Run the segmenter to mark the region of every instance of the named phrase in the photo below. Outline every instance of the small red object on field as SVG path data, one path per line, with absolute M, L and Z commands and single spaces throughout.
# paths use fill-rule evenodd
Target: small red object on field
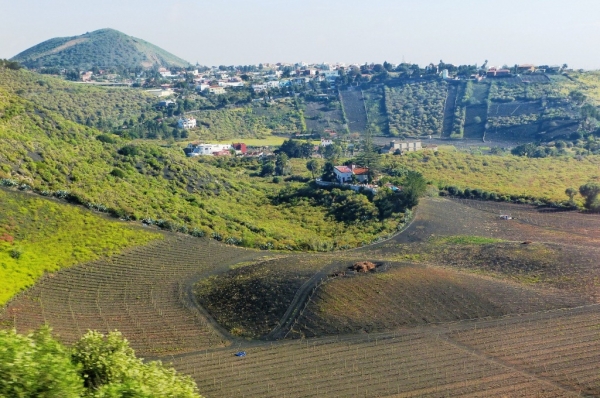
M 363 272 L 365 273 L 374 269 L 375 269 L 376 265 L 374 263 L 367 261 L 364 261 L 360 262 L 356 262 L 351 268 L 356 271 L 359 272 Z

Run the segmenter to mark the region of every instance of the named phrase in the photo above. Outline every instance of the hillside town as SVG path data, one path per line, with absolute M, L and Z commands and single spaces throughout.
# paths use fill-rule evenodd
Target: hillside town
M 374 63 L 357 64 L 333 63 L 263 63 L 256 65 L 232 66 L 202 66 L 198 64 L 192 67 L 185 68 L 175 67 L 170 69 L 162 67 L 136 72 L 95 68 L 91 70 L 74 73 L 66 69 L 57 70 L 52 73 L 62 75 L 68 79 L 90 84 L 105 85 L 121 85 L 144 88 L 150 94 L 159 97 L 166 97 L 172 95 L 183 88 L 192 88 L 199 92 L 215 95 L 225 94 L 228 89 L 250 88 L 256 93 L 264 93 L 270 90 L 292 86 L 317 85 L 334 88 L 337 84 L 366 83 L 382 73 L 392 76 L 403 75 L 410 78 L 419 78 L 436 75 L 445 80 L 476 80 L 518 77 L 529 75 L 543 76 L 571 71 L 566 64 L 560 65 L 540 65 L 526 64 L 494 66 L 488 66 L 486 61 L 481 65 L 456 65 L 440 61 L 438 64 L 431 63 L 423 67 L 409 63 L 394 64 L 386 62 L 382 64 Z

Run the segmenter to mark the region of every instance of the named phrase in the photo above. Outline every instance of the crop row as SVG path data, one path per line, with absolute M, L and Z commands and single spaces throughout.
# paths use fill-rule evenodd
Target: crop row
M 341 91 L 340 94 L 345 114 L 348 121 L 350 131 L 362 133 L 367 129 L 367 116 L 362 92 L 358 90 L 353 90 L 351 91 Z
M 465 396 L 471 395 L 490 396 L 575 396 L 583 387 L 590 391 L 588 386 L 572 385 L 562 387 L 542 375 L 532 376 L 515 365 L 496 358 L 494 353 L 480 353 L 478 347 L 469 345 L 472 339 L 476 344 L 481 332 L 476 322 L 445 325 L 435 329 L 420 328 L 392 333 L 309 340 L 246 347 L 246 358 L 235 357 L 231 348 L 183 355 L 172 360 L 178 370 L 190 374 L 197 382 L 201 391 L 208 397 L 238 397 L 373 396 Z M 485 330 L 490 332 L 490 339 L 509 339 L 515 346 L 527 351 L 527 342 L 521 342 L 519 335 L 508 333 L 514 327 L 530 328 L 533 334 L 547 327 L 553 316 L 564 317 L 564 324 L 574 319 L 560 313 L 541 314 L 496 321 L 487 321 Z M 574 330 L 585 331 L 590 323 L 571 322 Z M 562 342 L 549 340 L 549 348 L 559 349 Z M 589 369 L 593 358 L 587 358 L 587 364 Z M 580 367 L 574 361 L 572 367 Z
M 158 243 L 133 249 L 123 254 L 99 261 L 70 268 L 47 277 L 40 283 L 20 297 L 11 302 L 2 317 L 4 322 L 11 322 L 19 331 L 26 332 L 48 322 L 65 343 L 72 342 L 89 329 L 105 332 L 116 329 L 122 332 L 136 350 L 143 354 L 188 351 L 225 343 L 209 324 L 207 320 L 196 308 L 188 292 L 188 284 L 202 274 L 257 253 L 225 246 L 206 239 L 198 239 L 172 235 Z
M 574 303 L 564 298 L 508 284 L 502 281 L 483 279 L 477 276 L 442 268 L 407 265 L 399 265 L 386 272 L 352 277 L 339 277 L 323 285 L 309 304 L 306 313 L 299 320 L 295 331 L 306 338 L 325 334 L 348 333 L 364 330 L 369 332 L 393 329 L 404 325 L 417 325 L 498 316 L 514 313 L 531 312 L 574 305 Z
M 600 238 L 600 216 L 591 214 L 584 214 L 573 211 L 541 211 L 532 206 L 493 202 L 494 201 L 483 201 L 458 199 L 457 201 L 462 204 L 469 207 L 475 208 L 484 212 L 491 213 L 498 216 L 504 214 L 509 215 L 514 218 L 532 225 L 548 228 L 553 228 L 561 231 L 578 234 L 593 238 Z
M 451 338 L 476 350 L 501 361 L 585 394 L 600 395 L 600 377 L 597 370 L 597 364 L 600 357 L 600 317 L 597 306 L 592 306 L 570 312 L 547 315 L 542 313 L 540 320 L 530 319 L 526 322 L 500 324 L 494 327 L 473 330 L 453 334 Z

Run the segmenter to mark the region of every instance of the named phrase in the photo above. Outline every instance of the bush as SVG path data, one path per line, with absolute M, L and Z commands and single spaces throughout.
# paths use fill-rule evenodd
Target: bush
M 128 145 L 119 149 L 118 153 L 124 156 L 135 156 L 141 153 L 138 147 L 132 145 Z
M 116 138 L 108 134 L 101 134 L 96 137 L 97 140 L 101 142 L 106 143 L 113 144 L 117 142 Z
M 190 234 L 195 237 L 203 237 L 205 236 L 205 232 L 204 231 L 197 228 L 194 228 L 191 232 Z
M 41 397 L 45 398 L 58 397 L 72 398 L 82 396 L 84 392 L 83 382 L 76 364 L 72 363 L 69 351 L 57 341 L 52 338 L 48 328 L 44 328 L 39 331 L 26 336 L 18 334 L 13 330 L 0 330 L 0 397 Z
M 13 248 L 9 253 L 10 257 L 16 260 L 17 260 L 22 256 L 23 252 L 21 248 Z
M 109 173 L 113 176 L 120 178 L 124 178 L 126 174 L 125 173 L 123 170 L 116 168 Z

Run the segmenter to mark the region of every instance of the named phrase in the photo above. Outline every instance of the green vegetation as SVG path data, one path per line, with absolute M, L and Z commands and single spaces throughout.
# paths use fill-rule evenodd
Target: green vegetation
M 584 205 L 586 209 L 593 211 L 600 211 L 600 202 L 598 198 L 600 194 L 600 183 L 588 183 L 581 186 L 579 189 L 580 194 L 586 199 Z M 572 196 L 568 193 L 567 193 L 570 197 Z
M 142 67 L 147 68 L 157 66 L 172 67 L 170 66 L 187 67 L 189 63 L 146 41 L 132 37 L 112 29 L 103 29 L 77 36 L 54 38 L 41 43 L 26 50 L 11 59 L 20 63 L 29 68 L 53 67 L 66 68 L 89 69 L 93 67 L 109 67 L 118 66 L 130 68 Z
M 93 398 L 126 397 L 148 397 L 199 398 L 196 385 L 190 377 L 178 375 L 173 369 L 165 367 L 159 362 L 144 362 L 136 357 L 128 342 L 117 332 L 112 332 L 105 336 L 96 332 L 88 332 L 70 349 L 64 346 L 52 337 L 49 329 L 45 327 L 25 337 L 13 331 L 0 330 L 0 397 L 45 398 L 62 397 L 66 398 L 85 397 Z
M 565 199 L 565 189 L 570 186 L 577 186 L 592 181 L 600 181 L 599 163 L 600 157 L 592 155 L 581 158 L 564 157 L 560 158 L 537 158 L 533 159 L 515 156 L 475 155 L 457 151 L 439 150 L 435 155 L 427 151 L 412 153 L 404 157 L 386 156 L 383 164 L 391 170 L 399 168 L 411 169 L 422 173 L 425 178 L 441 187 L 455 186 L 461 188 L 475 188 L 516 199 L 520 197 L 543 199 L 560 202 Z
M 538 100 L 544 98 L 547 100 L 554 100 L 562 98 L 561 92 L 559 84 L 547 83 L 537 83 L 521 84 L 505 83 L 500 80 L 497 80 L 492 83 L 490 90 L 490 100 L 496 102 L 511 102 L 517 100 L 527 101 Z
M 445 82 L 433 80 L 431 81 L 414 83 L 410 84 L 403 84 L 397 87 L 386 87 L 385 92 L 385 102 L 389 123 L 389 132 L 392 136 L 423 135 L 440 135 L 442 131 L 444 107 L 447 93 L 447 87 Z
M 138 118 L 151 119 L 159 114 L 152 107 L 157 102 L 156 98 L 146 94 L 140 90 L 117 88 L 107 88 L 71 83 L 60 79 L 23 70 L 15 71 L 0 67 L 0 88 L 30 101 L 38 108 L 42 108 L 59 114 L 63 117 L 74 122 L 101 129 L 108 130 L 118 127 L 131 120 L 136 124 L 139 122 Z
M 377 87 L 373 87 L 362 91 L 368 119 L 368 126 L 374 135 L 388 135 L 389 125 L 385 107 L 385 96 L 383 88 Z
M 301 131 L 301 119 L 293 104 L 286 102 L 268 106 L 260 104 L 248 105 L 244 107 L 197 111 L 190 114 L 198 120 L 199 128 L 191 132 L 191 138 L 196 136 L 206 140 L 231 140 L 241 138 L 249 138 L 264 139 L 274 132 L 284 132 L 288 133 Z
M 144 244 L 152 240 L 161 238 L 161 235 L 133 228 L 114 221 L 110 221 L 79 208 L 58 203 L 29 194 L 0 190 L 0 278 L 3 282 L 0 286 L 0 305 L 4 304 L 15 294 L 25 288 L 30 286 L 46 272 L 52 272 L 79 263 L 118 253 L 124 248 Z
M 391 226 L 378 224 L 345 226 L 328 217 L 328 209 L 314 207 L 304 203 L 293 206 L 272 204 L 271 200 L 285 185 L 300 186 L 298 182 L 286 182 L 283 187 L 259 176 L 261 166 L 257 160 L 230 159 L 232 160 L 186 158 L 180 146 L 160 146 L 151 142 L 131 142 L 115 136 L 108 139 L 97 130 L 70 121 L 55 113 L 0 89 L 0 137 L 6 145 L 0 146 L 0 177 L 26 183 L 39 192 L 55 195 L 62 191 L 70 201 L 106 211 L 120 218 L 138 220 L 170 230 L 209 236 L 249 247 L 288 249 L 309 249 L 318 247 L 355 246 L 389 233 Z M 307 173 L 303 161 L 299 168 Z

